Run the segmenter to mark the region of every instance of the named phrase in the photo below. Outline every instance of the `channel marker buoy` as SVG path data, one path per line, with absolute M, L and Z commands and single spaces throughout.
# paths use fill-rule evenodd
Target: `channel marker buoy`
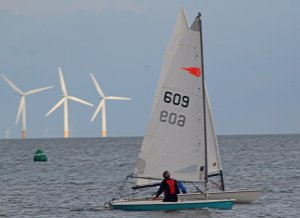
M 47 162 L 47 155 L 42 151 L 44 150 L 38 149 L 37 149 L 34 155 L 33 161 L 34 160 L 36 162 Z

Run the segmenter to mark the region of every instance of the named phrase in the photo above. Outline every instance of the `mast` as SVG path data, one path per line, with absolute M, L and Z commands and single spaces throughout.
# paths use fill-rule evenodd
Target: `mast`
M 202 81 L 203 99 L 203 111 L 204 119 L 203 117 L 204 129 L 204 138 L 205 156 L 205 176 L 204 178 L 205 182 L 206 198 L 208 198 L 208 157 L 207 137 L 207 133 L 206 116 L 206 105 L 205 101 L 206 95 L 205 91 L 204 66 L 203 48 L 202 29 L 202 25 L 201 14 L 199 11 L 198 15 L 199 23 L 200 43 L 201 51 L 200 49 L 201 55 L 201 63 L 202 77 Z

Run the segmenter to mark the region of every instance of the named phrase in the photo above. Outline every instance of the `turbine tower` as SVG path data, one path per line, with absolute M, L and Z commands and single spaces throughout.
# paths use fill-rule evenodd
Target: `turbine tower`
M 22 137 L 24 140 L 27 136 L 26 123 L 26 104 L 25 97 L 29 95 L 37 93 L 48 89 L 53 88 L 53 86 L 50 86 L 42 88 L 32 90 L 25 92 L 21 91 L 17 86 L 6 77 L 3 75 L 1 75 L 4 80 L 11 86 L 11 88 L 19 94 L 21 95 L 18 112 L 17 113 L 16 122 L 16 126 L 18 123 L 21 115 L 22 113 Z
M 70 96 L 68 95 L 64 79 L 62 71 L 63 70 L 59 67 L 58 69 L 60 82 L 62 94 L 62 97 L 60 101 L 58 101 L 58 103 L 53 106 L 45 116 L 47 117 L 48 116 L 53 112 L 60 106 L 63 104 L 64 104 L 64 138 L 69 138 L 69 134 L 68 117 L 68 100 L 70 100 L 83 104 L 93 107 L 94 105 L 86 101 L 73 96 Z
M 94 84 L 99 95 L 100 95 L 101 99 L 98 106 L 93 115 L 91 119 L 91 121 L 92 123 L 95 119 L 100 110 L 102 109 L 102 137 L 106 137 L 107 136 L 106 125 L 106 100 L 131 100 L 131 98 L 122 97 L 112 96 L 105 96 L 104 93 L 101 88 L 94 75 L 92 74 L 91 73 L 91 77 Z

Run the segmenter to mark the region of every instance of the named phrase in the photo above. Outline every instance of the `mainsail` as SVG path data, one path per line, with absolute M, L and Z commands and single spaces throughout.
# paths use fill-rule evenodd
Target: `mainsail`
M 218 173 L 221 169 L 221 164 L 219 156 L 218 145 L 214 129 L 212 115 L 207 91 L 203 92 L 202 85 L 201 55 L 199 27 L 199 18 L 196 19 L 190 29 L 188 29 L 186 20 L 183 9 L 181 9 L 171 40 L 165 55 L 160 78 L 153 106 L 150 122 L 145 136 L 142 145 L 138 160 L 135 169 L 135 175 L 142 178 L 137 179 L 137 185 L 142 185 L 155 182 L 152 179 L 160 179 L 163 170 L 170 170 L 175 179 L 185 181 L 198 182 L 202 180 L 201 175 L 204 170 L 205 161 L 204 142 L 204 135 L 203 94 L 206 93 L 206 114 L 208 154 L 208 173 L 213 174 Z M 141 179 L 143 178 L 153 178 L 151 179 Z

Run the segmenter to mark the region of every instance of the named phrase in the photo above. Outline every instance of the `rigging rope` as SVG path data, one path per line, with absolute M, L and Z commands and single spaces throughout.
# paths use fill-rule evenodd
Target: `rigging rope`
M 115 200 L 118 196 L 119 197 L 120 194 L 123 190 L 130 176 L 128 175 L 124 181 L 121 185 L 118 190 L 115 194 L 115 196 L 111 201 Z
M 198 187 L 193 183 L 192 184 L 196 190 L 202 194 L 204 194 L 204 192 Z
M 222 189 L 221 185 L 211 180 L 210 182 L 216 187 L 214 188 L 218 188 L 219 190 L 223 190 Z

